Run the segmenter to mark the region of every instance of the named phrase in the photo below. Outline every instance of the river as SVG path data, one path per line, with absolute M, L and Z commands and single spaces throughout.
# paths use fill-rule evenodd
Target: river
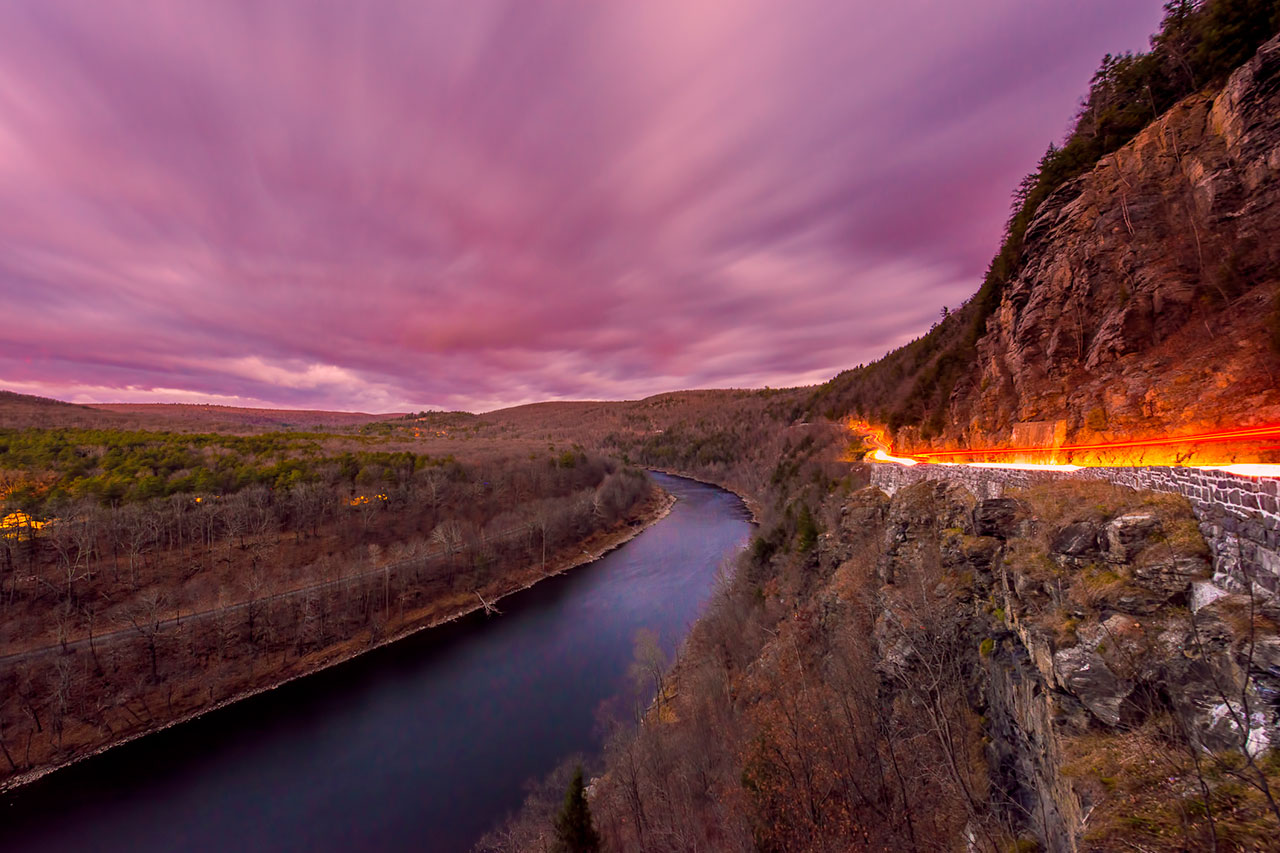
M 600 750 L 596 712 L 602 703 L 626 690 L 635 634 L 641 627 L 656 630 L 669 653 L 681 642 L 712 590 L 716 566 L 746 544 L 750 516 L 736 495 L 684 478 L 654 473 L 654 478 L 679 499 L 668 516 L 626 544 L 597 561 L 503 599 L 498 617 L 477 613 L 72 766 L 0 799 L 0 850 L 36 851 L 463 851 L 522 802 L 525 780 L 542 777 L 569 754 Z

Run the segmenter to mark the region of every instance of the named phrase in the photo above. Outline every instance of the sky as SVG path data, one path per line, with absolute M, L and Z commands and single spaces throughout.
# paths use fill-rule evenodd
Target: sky
M 548 399 L 630 399 L 681 388 L 814 384 L 911 340 L 976 290 L 1008 218 L 1010 192 L 1052 141 L 1061 141 L 1103 53 L 1144 49 L 1160 18 L 1160 0 L 404 0 L 154 0 L 5 0 L 0 14 L 0 388 L 80 402 L 188 402 L 373 411 L 494 408 Z

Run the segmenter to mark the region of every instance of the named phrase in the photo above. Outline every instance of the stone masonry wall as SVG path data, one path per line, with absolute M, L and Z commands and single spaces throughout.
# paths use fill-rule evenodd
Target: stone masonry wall
M 1280 478 L 1242 476 L 1223 471 L 1176 467 L 1093 467 L 1070 471 L 1035 470 L 954 465 L 877 463 L 871 465 L 871 482 L 891 495 L 900 488 L 926 480 L 949 480 L 963 485 L 980 498 L 1000 497 L 1006 490 L 1065 480 L 1101 480 L 1132 488 L 1179 494 L 1189 499 L 1213 556 L 1215 585 L 1231 591 L 1243 591 L 1248 578 L 1273 593 L 1280 591 Z

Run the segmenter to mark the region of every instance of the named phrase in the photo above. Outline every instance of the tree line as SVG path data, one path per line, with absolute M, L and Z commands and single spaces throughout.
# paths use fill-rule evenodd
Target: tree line
M 335 443 L 369 445 L 373 439 L 315 433 L 278 432 L 249 436 L 93 429 L 0 429 L 0 495 L 8 506 L 37 515 L 58 514 L 75 501 L 88 499 L 109 507 L 178 495 L 229 495 L 256 485 L 284 491 L 302 483 L 359 486 L 393 484 L 420 469 L 456 465 L 452 455 L 434 457 L 409 451 L 332 449 Z

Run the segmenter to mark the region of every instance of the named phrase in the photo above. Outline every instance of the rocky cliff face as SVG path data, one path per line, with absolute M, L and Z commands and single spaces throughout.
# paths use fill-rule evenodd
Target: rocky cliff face
M 962 487 L 944 482 L 924 482 L 901 490 L 890 501 L 872 488 L 850 500 L 844 521 L 851 531 L 878 524 L 882 541 L 877 570 L 881 608 L 874 634 L 880 669 L 892 701 L 917 704 L 930 693 L 918 689 L 945 668 L 964 684 L 968 705 L 980 719 L 991 811 L 985 818 L 1019 828 L 1042 849 L 1057 851 L 1132 849 L 1201 849 L 1232 832 L 1231 850 L 1266 844 L 1272 817 L 1265 803 L 1273 769 L 1266 755 L 1277 731 L 1276 701 L 1280 694 L 1280 647 L 1275 614 L 1245 595 L 1195 596 L 1196 583 L 1210 574 L 1208 554 L 1187 504 L 1179 498 L 1095 484 L 1060 484 L 1027 490 L 1015 498 L 977 499 Z M 969 821 L 976 838 L 981 820 Z
M 976 444 L 1009 439 L 1015 423 L 1031 421 L 1065 421 L 1068 438 L 1145 433 L 1156 428 L 1280 421 L 1280 358 L 1270 344 L 1269 328 L 1280 282 L 1280 39 L 1272 40 L 1216 94 L 1202 94 L 1186 99 L 1092 171 L 1058 190 L 1042 204 L 1026 236 L 1023 271 L 1008 285 L 979 345 L 979 363 L 953 392 L 945 439 Z

